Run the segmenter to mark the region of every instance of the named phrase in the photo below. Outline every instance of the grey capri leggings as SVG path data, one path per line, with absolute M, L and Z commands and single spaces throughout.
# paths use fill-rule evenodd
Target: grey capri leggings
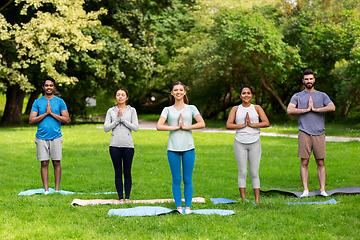
M 234 139 L 234 153 L 236 158 L 238 169 L 238 188 L 246 188 L 247 165 L 247 161 L 249 161 L 249 170 L 253 189 L 260 189 L 259 168 L 261 156 L 261 143 L 259 138 L 256 142 L 248 144 L 241 143 Z

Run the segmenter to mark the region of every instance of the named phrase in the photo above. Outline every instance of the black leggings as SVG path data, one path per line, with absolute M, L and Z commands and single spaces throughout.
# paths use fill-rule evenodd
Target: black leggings
M 131 171 L 131 167 L 134 154 L 134 148 L 113 147 L 111 146 L 110 145 L 109 150 L 110 154 L 113 164 L 115 171 L 115 184 L 118 195 L 120 200 L 123 199 L 123 193 L 122 170 L 122 164 L 123 162 L 124 171 L 125 199 L 129 199 L 130 197 L 131 188 L 132 184 Z

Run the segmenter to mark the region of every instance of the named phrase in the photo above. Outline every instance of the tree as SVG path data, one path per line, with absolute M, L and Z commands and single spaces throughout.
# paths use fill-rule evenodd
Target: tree
M 256 97 L 258 102 L 261 96 L 263 98 L 268 94 L 262 91 L 263 88 L 276 100 L 281 109 L 286 113 L 286 107 L 283 100 L 282 95 L 286 90 L 285 82 L 290 72 L 294 69 L 298 69 L 301 65 L 300 56 L 298 53 L 298 49 L 290 46 L 283 41 L 283 36 L 279 28 L 276 27 L 274 21 L 265 17 L 257 8 L 252 9 L 221 9 L 215 16 L 215 24 L 211 32 L 215 45 L 208 51 L 205 50 L 198 67 L 201 75 L 199 79 L 194 81 L 194 87 L 199 90 L 212 88 L 211 97 L 215 97 L 215 101 L 220 101 L 221 105 L 208 104 L 207 109 L 219 109 L 223 111 L 223 117 L 225 117 L 225 110 L 234 104 L 234 90 L 245 83 L 251 83 L 250 85 L 257 86 L 258 96 Z M 273 110 L 276 103 L 273 101 Z M 221 92 L 216 95 L 214 91 Z
M 174 0 L 171 5 L 168 6 L 159 12 L 150 11 L 149 16 L 150 30 L 154 35 L 154 43 L 156 46 L 156 50 L 153 55 L 155 64 L 154 72 L 148 82 L 147 89 L 143 89 L 145 94 L 140 99 L 144 105 L 148 104 L 151 97 L 154 96 L 156 100 L 155 104 L 151 105 L 152 110 L 157 112 L 162 110 L 163 106 L 169 104 L 169 89 L 175 79 L 172 76 L 173 73 L 170 65 L 173 63 L 173 58 L 181 54 L 178 48 L 183 46 L 188 38 L 188 34 L 191 29 L 194 28 L 194 19 L 191 14 L 196 7 L 196 4 L 194 0 Z
M 176 81 L 181 81 L 187 85 L 189 90 L 187 94 L 191 95 L 192 89 L 192 81 L 197 78 L 198 74 L 195 68 L 193 67 L 196 60 L 196 53 L 199 47 L 208 37 L 209 22 L 210 18 L 204 9 L 204 6 L 194 2 L 188 1 L 174 1 L 174 6 L 167 9 L 160 15 L 156 16 L 152 16 L 153 22 L 152 28 L 156 35 L 156 43 L 158 50 L 154 58 L 156 65 L 149 86 L 151 92 L 157 99 L 155 107 L 160 108 L 169 104 L 169 95 L 172 84 Z M 193 103 L 193 98 L 189 100 Z
M 111 26 L 102 26 L 91 29 L 89 34 L 96 40 L 104 42 L 105 46 L 100 50 L 89 52 L 80 52 L 72 51 L 69 60 L 65 63 L 59 66 L 59 70 L 63 72 L 67 75 L 75 76 L 82 80 L 75 84 L 66 86 L 62 86 L 58 88 L 61 92 L 64 99 L 68 105 L 72 120 L 78 116 L 86 116 L 85 98 L 96 96 L 101 90 L 105 90 L 113 97 L 116 89 L 120 87 L 124 87 L 128 89 L 130 93 L 130 104 L 136 103 L 137 94 L 141 93 L 140 89 L 147 83 L 148 76 L 151 74 L 154 64 L 152 58 L 151 49 L 146 47 L 138 48 L 133 47 L 129 40 L 120 37 L 120 33 L 115 31 Z
M 301 73 L 306 67 L 315 70 L 317 79 L 317 88 L 328 93 L 332 99 L 338 101 L 336 95 L 339 89 L 337 82 L 343 82 L 348 88 L 351 81 L 353 87 L 352 96 L 357 97 L 356 78 L 356 55 L 354 51 L 359 35 L 359 0 L 342 2 L 338 0 L 322 1 L 307 1 L 303 0 L 292 4 L 288 2 L 246 9 L 241 7 L 233 8 L 229 6 L 221 8 L 213 8 L 215 25 L 209 28 L 208 35 L 202 35 L 205 39 L 182 47 L 183 53 L 172 62 L 178 74 L 189 82 L 198 105 L 202 106 L 206 117 L 218 116 L 218 112 L 223 112 L 223 118 L 229 106 L 236 104 L 238 92 L 235 91 L 239 86 L 246 83 L 254 86 L 256 91 L 255 98 L 256 103 L 266 103 L 265 108 L 269 108 L 274 115 L 286 116 L 286 106 L 292 94 L 302 89 Z M 336 63 L 346 62 L 347 76 L 344 71 L 336 76 L 334 71 Z M 350 109 L 356 107 L 356 101 L 352 100 L 350 105 Z M 349 95 L 342 95 L 346 100 Z M 335 103 L 340 108 L 341 102 Z
M 100 90 L 106 90 L 109 96 L 114 96 L 114 92 L 120 87 L 124 87 L 129 90 L 130 96 L 128 103 L 140 110 L 141 106 L 149 91 L 148 85 L 155 66 L 155 62 L 154 57 L 158 51 L 155 39 L 155 33 L 151 26 L 156 20 L 156 16 L 160 15 L 168 9 L 173 7 L 172 1 L 149 0 L 107 0 L 103 1 L 87 0 L 84 6 L 85 11 L 96 11 L 103 8 L 108 10 L 108 14 L 100 16 L 101 26 L 90 29 L 86 31 L 96 41 L 104 42 L 105 46 L 100 50 L 83 53 L 78 53 L 73 50 L 69 60 L 60 67 L 67 75 L 77 76 L 85 81 L 82 83 L 78 83 L 70 87 L 61 88 L 62 95 L 68 104 L 72 118 L 86 115 L 85 103 L 84 98 L 92 96 L 96 96 Z M 73 98 L 76 93 L 77 99 Z
M 336 90 L 337 88 L 336 100 L 339 105 L 342 118 L 343 117 L 352 117 L 358 122 L 360 115 L 360 88 L 359 90 L 360 82 L 360 44 L 359 46 L 360 38 L 360 30 L 358 27 L 360 22 L 360 18 L 356 21 L 352 21 L 357 28 L 358 34 L 358 40 L 354 44 L 351 53 L 349 61 L 343 60 L 338 62 L 335 66 L 333 73 L 337 80 L 337 84 L 335 84 Z M 353 116 L 355 117 L 351 116 L 351 112 Z
M 316 88 L 326 92 L 335 103 L 338 109 L 343 109 L 335 113 L 345 116 L 347 111 L 346 102 L 351 105 L 352 100 L 350 100 L 355 93 L 351 91 L 344 95 L 338 93 L 348 88 L 344 86 L 353 80 L 352 78 L 356 75 L 356 67 L 352 66 L 353 61 L 356 59 L 355 55 L 356 43 L 359 38 L 359 0 L 353 0 L 346 1 L 334 0 L 324 1 L 318 0 L 312 1 L 302 0 L 293 5 L 289 4 L 279 5 L 277 14 L 281 16 L 277 20 L 278 24 L 283 26 L 284 30 L 284 41 L 290 45 L 300 48 L 301 58 L 305 68 L 309 68 L 315 71 L 317 80 L 316 84 Z M 302 87 L 299 74 L 294 73 L 288 79 L 290 94 L 299 91 Z M 345 65 L 349 67 L 346 71 L 342 71 Z M 340 87 L 340 82 L 342 82 L 344 88 Z M 336 69 L 340 71 L 333 71 Z
M 82 7 L 85 1 L 81 0 L 66 1 L 58 0 L 17 0 L 5 7 L 0 15 L 1 28 L 0 37 L 1 62 L 0 66 L 0 78 L 2 90 L 6 92 L 7 101 L 0 125 L 5 126 L 21 122 L 21 112 L 23 100 L 25 93 L 34 89 L 28 76 L 29 69 L 38 68 L 44 73 L 56 79 L 59 84 L 69 84 L 77 82 L 77 78 L 59 73 L 55 66 L 60 62 L 65 62 L 69 59 L 70 53 L 69 49 L 72 48 L 79 52 L 100 49 L 103 47 L 103 43 L 99 42 L 94 43 L 92 38 L 83 34 L 82 30 L 88 28 L 101 24 L 97 19 L 100 14 L 104 14 L 106 10 L 100 9 L 99 11 L 85 12 Z

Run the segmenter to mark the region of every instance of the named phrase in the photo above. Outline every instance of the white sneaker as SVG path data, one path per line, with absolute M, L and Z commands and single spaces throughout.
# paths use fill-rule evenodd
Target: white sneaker
M 308 197 L 309 195 L 309 191 L 308 190 L 304 190 L 302 194 L 301 196 L 300 194 L 300 198 L 303 197 Z
M 319 194 L 325 197 L 330 196 L 325 192 L 327 191 L 323 191 Z
M 44 194 L 47 195 L 49 194 L 49 191 L 45 191 Z
M 191 209 L 185 209 L 185 214 L 190 214 L 191 213 Z

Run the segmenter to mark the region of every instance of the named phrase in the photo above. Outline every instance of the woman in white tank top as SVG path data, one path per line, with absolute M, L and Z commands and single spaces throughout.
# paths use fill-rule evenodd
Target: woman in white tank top
M 247 167 L 247 162 L 249 162 L 249 170 L 255 197 L 255 202 L 259 203 L 260 190 L 259 169 L 261 155 L 260 128 L 267 127 L 270 125 L 269 121 L 263 109 L 258 105 L 251 104 L 253 93 L 251 86 L 243 86 L 240 90 L 240 97 L 242 101 L 241 105 L 233 107 L 229 115 L 226 125 L 226 129 L 236 129 L 236 132 L 234 144 L 234 153 L 237 161 L 238 169 L 238 185 L 241 197 L 245 200 Z

